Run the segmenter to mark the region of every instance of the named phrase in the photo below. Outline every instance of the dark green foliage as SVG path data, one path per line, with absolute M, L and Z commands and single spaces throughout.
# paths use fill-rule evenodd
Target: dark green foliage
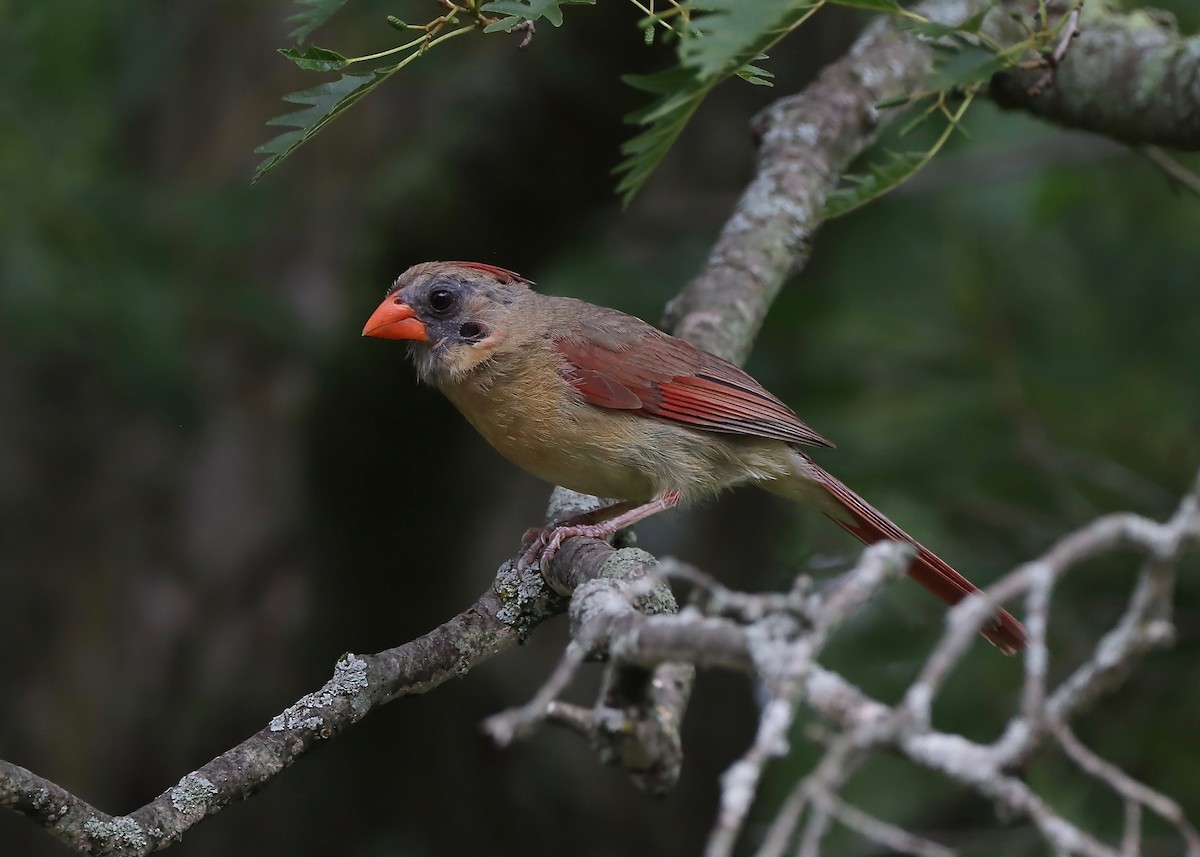
M 703 100 L 717 85 L 735 76 L 755 85 L 770 86 L 772 74 L 753 64 L 766 58 L 767 51 L 811 16 L 822 4 L 791 0 L 715 0 L 688 6 L 698 14 L 682 19 L 676 29 L 678 66 L 651 76 L 625 76 L 626 83 L 657 96 L 650 105 L 625 117 L 627 122 L 642 127 L 637 135 L 622 145 L 623 160 L 616 169 L 620 178 L 617 189 L 627 204 L 637 194 L 676 141 Z
M 6 65 L 0 109 L 0 645 L 0 754 L 61 781 L 109 812 L 130 811 L 321 683 L 340 652 L 384 649 L 427 632 L 474 598 L 544 506 L 545 488 L 501 462 L 435 391 L 419 388 L 398 349 L 358 338 L 359 327 L 400 269 L 427 258 L 472 258 L 521 270 L 546 288 L 659 319 L 663 303 L 698 270 L 749 169 L 748 121 L 761 90 L 735 85 L 677 138 L 679 169 L 665 170 L 627 213 L 613 203 L 608 169 L 631 94 L 617 76 L 647 60 L 623 28 L 540 32 L 534 50 L 434 51 L 401 86 L 379 88 L 310 153 L 250 189 L 251 149 L 272 106 L 262 66 L 278 36 L 269 14 L 246 15 L 247 4 L 143 4 L 56 0 L 14 5 L 0 33 Z M 1097 514 L 1124 509 L 1165 518 L 1200 465 L 1199 208 L 1148 163 L 1127 150 L 980 104 L 969 112 L 971 142 L 951 136 L 931 165 L 893 194 L 827 225 L 816 237 L 812 265 L 780 294 L 749 368 L 840 448 L 820 454 L 824 464 L 974 578 L 986 583 Z M 514 751 L 498 752 L 477 732 L 481 718 L 529 698 L 562 652 L 562 625 L 463 680 L 389 706 L 281 775 L 269 789 L 194 828 L 170 855 L 255 854 L 295 857 L 518 853 L 523 855 L 700 854 L 720 773 L 746 746 L 759 712 L 743 677 L 704 672 L 685 724 L 685 781 L 666 802 L 648 801 L 574 735 L 548 730 Z M 1150 657 L 1127 685 L 1077 725 L 1082 741 L 1200 814 L 1200 767 L 1188 741 L 1200 707 L 1200 561 L 1185 563 L 1177 592 L 1178 646 Z M 828 521 L 759 492 L 744 491 L 640 529 L 643 546 L 697 562 L 729 586 L 757 590 L 786 586 L 799 570 L 827 579 L 859 549 Z M 851 782 L 848 797 L 889 821 L 949 842 L 966 857 L 1037 857 L 1035 832 L 899 760 L 880 757 Z M 907 684 L 941 628 L 942 609 L 918 587 L 896 584 L 839 635 L 825 662 L 891 702 Z M 1051 615 L 1053 679 L 1086 653 L 1129 595 L 1132 557 L 1087 565 L 1065 582 Z M 979 644 L 934 710 L 937 728 L 986 740 L 1017 703 L 1020 665 Z M 1044 756 L 1026 774 L 1051 805 L 1090 829 L 1115 831 L 1123 809 L 1059 758 Z M 812 76 L 825 32 L 818 17 L 770 61 L 784 95 Z M 64 847 L 22 818 L 0 812 L 0 851 L 32 857 L 63 855 Z M 792 754 L 773 763 L 760 821 L 812 760 L 811 722 L 792 735 Z M 883 143 L 891 151 L 927 152 L 944 128 L 939 120 Z M 1148 853 L 1178 854 L 1177 841 L 1147 818 Z M 827 844 L 830 854 L 870 853 L 860 838 L 839 828 Z M 340 14 L 320 41 L 353 46 L 351 14 Z M 216 31 L 227 35 L 220 75 L 202 58 Z M 1200 25 L 1194 0 L 1176 0 L 1179 19 Z M 427 5 L 378 5 L 412 21 Z M 242 542 L 240 563 L 212 563 Z M 203 517 L 231 505 L 244 515 Z
M 313 31 L 324 24 L 345 4 L 347 0 L 292 0 L 295 4 L 302 7 L 301 11 L 295 13 L 287 19 L 289 23 L 295 24 L 296 28 L 289 34 L 292 39 L 298 43 L 302 43 Z
M 349 61 L 346 57 L 334 51 L 314 46 L 310 46 L 302 52 L 291 48 L 278 50 L 280 54 L 292 60 L 302 69 L 310 71 L 326 72 L 339 70 L 348 65 Z M 285 100 L 295 103 L 306 103 L 297 97 L 301 95 L 307 95 L 307 93 L 298 93 L 291 96 L 285 96 Z M 269 124 L 283 124 L 277 120 Z
M 294 104 L 308 105 L 303 109 L 268 120 L 268 124 L 295 128 L 254 149 L 256 153 L 269 156 L 257 166 L 253 181 L 257 182 L 263 175 L 340 114 L 388 78 L 398 69 L 395 65 L 366 74 L 343 74 L 338 80 L 325 83 L 304 91 L 287 95 L 284 100 Z M 306 55 L 318 50 L 323 55 L 331 52 L 310 48 Z
M 484 32 L 511 32 L 514 27 L 523 22 L 536 22 L 543 17 L 556 28 L 562 26 L 563 20 L 562 5 L 595 5 L 595 0 L 493 0 L 482 6 L 482 11 L 504 16 L 501 20 L 487 25 Z
M 621 146 L 617 190 L 627 204 L 645 184 L 682 133 L 698 108 L 715 87 L 734 76 L 757 86 L 771 86 L 772 73 L 756 64 L 766 59 L 766 52 L 825 5 L 839 5 L 899 17 L 905 24 L 929 39 L 943 56 L 926 92 L 894 96 L 889 105 L 932 98 L 939 109 L 954 94 L 973 95 L 994 73 L 1026 59 L 1029 52 L 1042 49 L 1057 30 L 1032 28 L 1025 43 L 1002 50 L 979 34 L 989 6 L 954 26 L 931 22 L 889 0 L 704 0 L 658 10 L 638 23 L 648 44 L 658 35 L 675 44 L 676 65 L 654 74 L 625 75 L 624 81 L 655 98 L 649 105 L 626 115 L 626 121 L 639 127 L 637 134 Z M 256 170 L 255 181 L 274 167 L 328 123 L 406 65 L 445 39 L 479 28 L 484 33 L 510 32 L 543 19 L 560 28 L 564 21 L 563 5 L 593 4 L 595 0 L 496 0 L 480 5 L 469 1 L 422 25 L 412 25 L 388 15 L 388 25 L 401 31 L 422 31 L 423 37 L 379 53 L 351 58 L 327 48 L 285 49 L 279 52 L 306 71 L 338 72 L 350 65 L 409 51 L 400 62 L 361 75 L 355 74 L 285 97 L 289 102 L 309 105 L 306 109 L 270 121 L 295 128 L 256 150 L 269 156 Z M 936 146 L 871 168 L 866 176 L 846 182 L 829 210 L 837 215 L 879 197 L 907 179 L 936 154 Z M 305 35 L 334 11 L 327 3 L 304 12 Z M 961 120 L 942 108 L 951 128 Z M 466 25 L 439 36 L 444 27 Z

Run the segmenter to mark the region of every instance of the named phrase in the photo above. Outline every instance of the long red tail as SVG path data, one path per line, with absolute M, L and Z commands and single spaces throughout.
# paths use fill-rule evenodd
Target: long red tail
M 949 605 L 953 605 L 979 589 L 935 554 L 923 546 L 838 479 L 810 462 L 826 489 L 844 509 L 851 521 L 826 512 L 827 516 L 845 530 L 866 544 L 888 539 L 905 541 L 915 546 L 918 552 L 907 572 L 913 579 Z M 1026 633 L 1021 623 L 1006 611 L 1000 610 L 991 624 L 982 629 L 983 636 L 1006 654 L 1011 655 L 1023 650 L 1027 643 Z

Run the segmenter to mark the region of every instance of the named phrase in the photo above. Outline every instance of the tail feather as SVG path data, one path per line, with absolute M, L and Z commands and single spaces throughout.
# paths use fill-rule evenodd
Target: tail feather
M 898 540 L 911 543 L 918 552 L 908 572 L 913 579 L 949 605 L 954 605 L 970 594 L 978 592 L 978 588 L 939 557 L 918 542 L 838 479 L 810 462 L 810 466 L 819 477 L 829 495 L 837 501 L 844 516 L 826 510 L 825 515 L 867 545 L 885 539 Z M 1000 610 L 990 624 L 982 629 L 983 636 L 1008 656 L 1024 650 L 1027 643 L 1026 633 L 1020 622 L 1007 612 Z

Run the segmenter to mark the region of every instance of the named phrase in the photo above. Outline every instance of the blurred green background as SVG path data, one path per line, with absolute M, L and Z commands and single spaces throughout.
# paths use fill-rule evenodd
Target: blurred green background
M 435 392 L 418 388 L 396 344 L 359 339 L 361 324 L 398 271 L 427 258 L 471 258 L 524 272 L 550 291 L 607 303 L 651 319 L 696 270 L 753 166 L 749 117 L 775 97 L 796 91 L 849 44 L 863 19 L 823 13 L 775 52 L 775 91 L 733 83 L 717 91 L 634 206 L 622 212 L 611 190 L 624 113 L 640 104 L 617 75 L 659 68 L 665 54 L 642 45 L 631 4 L 572 8 L 561 31 L 544 26 L 526 53 L 504 38 L 462 39 L 433 54 L 378 90 L 252 189 L 248 182 L 282 95 L 317 83 L 278 56 L 293 8 L 281 2 L 0 2 L 0 634 L 0 756 L 35 770 L 115 814 L 140 806 L 325 680 L 340 652 L 386 649 L 428 630 L 471 602 L 542 510 L 547 489 L 497 458 Z M 840 448 L 818 459 L 960 568 L 985 583 L 1096 515 L 1122 509 L 1165 518 L 1200 466 L 1200 205 L 1129 150 L 981 105 L 967 117 L 970 133 L 902 191 L 821 231 L 810 268 L 786 289 L 770 315 L 749 368 Z M 752 739 L 754 689 L 739 676 L 702 675 L 686 727 L 687 766 L 678 792 L 660 803 L 641 796 L 620 772 L 600 767 L 579 739 L 550 731 L 501 753 L 478 733 L 483 716 L 526 699 L 547 673 L 566 635 L 561 620 L 463 680 L 389 706 L 284 774 L 265 792 L 192 830 L 172 854 L 357 855 L 697 853 L 713 817 L 719 773 Z M 1123 690 L 1077 724 L 1083 740 L 1200 815 L 1198 561 L 1190 558 L 1179 581 L 1177 647 L 1151 657 Z M 642 527 L 644 546 L 697 561 L 732 586 L 779 587 L 799 571 L 833 575 L 857 556 L 857 546 L 823 519 L 756 491 Z M 896 759 L 879 758 L 853 780 L 847 794 L 875 813 L 975 854 L 1044 854 L 1029 826 Z M 894 586 L 840 633 L 826 661 L 886 701 L 902 693 L 940 630 L 941 607 L 914 586 Z M 1124 605 L 1135 561 L 1124 556 L 1078 569 L 1060 587 L 1053 610 L 1054 677 L 1065 675 Z M 980 645 L 958 671 L 937 707 L 938 726 L 986 740 L 1013 711 L 1021 666 Z M 1027 775 L 1068 816 L 1106 835 L 1119 834 L 1120 803 L 1050 752 Z M 314 41 L 351 54 L 388 46 L 384 14 L 424 21 L 432 2 L 352 3 Z M 25 819 L 0 813 L 0 851 L 16 856 L 68 853 Z M 773 769 L 751 835 L 815 755 L 800 724 L 795 754 Z M 1178 853 L 1178 841 L 1149 819 L 1150 854 Z M 879 854 L 849 834 L 836 833 L 828 854 Z M 1187 32 L 1200 25 L 1194 2 L 1173 3 Z

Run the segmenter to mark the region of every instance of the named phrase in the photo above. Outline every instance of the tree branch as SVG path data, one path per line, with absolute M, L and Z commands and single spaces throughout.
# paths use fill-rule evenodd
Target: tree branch
M 1026 110 L 1061 125 L 1098 133 L 1134 145 L 1155 145 L 1184 150 L 1200 150 L 1200 36 L 1182 37 L 1170 15 L 1154 9 L 1122 13 L 1095 2 L 1086 4 L 1078 36 L 1054 69 L 1049 85 L 1039 85 L 1045 70 L 1018 69 L 996 75 L 991 82 L 991 96 L 1001 107 Z
M 765 763 L 782 752 L 799 704 L 808 704 L 842 729 L 813 773 L 798 785 L 764 843 L 764 853 L 780 853 L 791 841 L 805 808 L 812 810 L 801 848 L 813 853 L 833 819 L 882 837 L 887 823 L 871 824 L 836 796 L 866 752 L 885 745 L 980 792 L 1001 806 L 1031 818 L 1052 845 L 1064 853 L 1116 854 L 1054 813 L 1026 784 L 1002 772 L 1049 732 L 1083 768 L 1097 774 L 1133 804 L 1145 805 L 1178 826 L 1189 855 L 1200 854 L 1194 829 L 1168 800 L 1105 767 L 1063 729 L 1070 718 L 1120 682 L 1142 654 L 1171 640 L 1170 601 L 1176 560 L 1185 543 L 1196 541 L 1200 523 L 1193 495 L 1166 526 L 1128 515 L 1103 519 L 1008 578 L 987 596 L 969 599 L 951 612 L 946 636 L 900 707 L 884 706 L 815 662 L 826 639 L 902 562 L 901 550 L 888 544 L 872 549 L 843 585 L 823 596 L 809 595 L 802 585 L 792 593 L 753 596 L 707 587 L 708 604 L 670 616 L 664 594 L 647 558 L 581 539 L 568 540 L 548 573 L 569 597 L 578 642 L 551 689 L 568 680 L 584 655 L 608 656 L 613 666 L 600 705 L 586 713 L 543 694 L 533 705 L 490 721 L 515 736 L 546 718 L 570 724 L 657 790 L 674 783 L 680 760 L 678 730 L 687 702 L 692 664 L 752 671 L 762 676 L 769 693 L 754 744 L 726 775 L 709 853 L 727 854 L 737 841 Z M 467 610 L 415 641 L 374 655 L 344 655 L 324 687 L 300 699 L 256 733 L 127 816 L 110 816 L 21 766 L 0 760 L 0 804 L 27 815 L 74 849 L 93 854 L 148 854 L 177 840 L 195 823 L 259 789 L 296 760 L 393 698 L 425 692 L 522 641 L 542 620 L 565 609 L 568 600 L 545 586 L 539 574 L 517 574 L 507 562 L 490 588 Z M 783 282 L 805 265 L 827 193 L 893 114 L 873 105 L 918 88 L 931 67 L 930 48 L 883 18 L 870 25 L 850 51 L 801 94 L 776 102 L 755 121 L 762 145 L 754 177 L 734 209 L 699 276 L 668 306 L 669 326 L 706 349 L 741 362 Z M 997 97 L 1062 122 L 1111 135 L 1195 148 L 1198 128 L 1196 44 L 1153 22 L 1136 26 L 1129 15 L 1120 32 L 1096 26 L 1068 50 L 1052 84 L 1026 103 L 1001 80 Z M 1028 593 L 1033 640 L 1021 713 L 993 746 L 931 731 L 928 710 L 943 681 L 999 601 Z M 1044 616 L 1055 580 L 1080 558 L 1131 543 L 1151 552 L 1125 616 L 1070 678 L 1047 697 Z M 921 11 L 937 20 L 971 14 L 983 0 L 931 0 Z M 1092 96 L 1105 85 L 1127 96 L 1100 104 Z M 1128 72 L 1122 79 L 1088 76 L 1088 68 Z M 618 581 L 600 579 L 625 563 Z
M 799 272 L 808 261 L 814 234 L 822 223 L 825 198 L 856 157 L 873 143 L 882 127 L 900 113 L 875 108 L 881 101 L 917 90 L 932 69 L 932 50 L 910 31 L 901 30 L 889 16 L 880 16 L 864 30 L 846 55 L 825 68 L 816 81 L 799 94 L 776 101 L 755 118 L 753 126 L 760 143 L 755 173 L 726 222 L 700 274 L 667 306 L 663 322 L 678 335 L 736 363 L 744 362 L 769 307 L 787 278 Z M 939 21 L 983 7 L 982 0 L 959 2 L 933 1 L 918 7 L 921 13 Z
M 1061 816 L 1028 784 L 1011 774 L 1048 737 L 1056 740 L 1085 772 L 1102 780 L 1128 802 L 1151 809 L 1177 828 L 1189 857 L 1200 855 L 1200 838 L 1177 804 L 1084 749 L 1068 728 L 1069 721 L 1118 684 L 1148 650 L 1171 642 L 1171 595 L 1176 565 L 1185 549 L 1200 542 L 1200 477 L 1171 520 L 1162 524 L 1131 514 L 1108 515 L 1057 542 L 1044 556 L 1015 570 L 986 592 L 966 599 L 947 613 L 947 630 L 899 705 L 887 707 L 815 662 L 826 640 L 890 577 L 902 575 L 910 557 L 907 546 L 884 542 L 867 549 L 860 564 L 829 592 L 809 595 L 803 580 L 789 595 L 730 594 L 717 585 L 704 607 L 690 607 L 677 614 L 646 615 L 633 606 L 658 581 L 652 574 L 633 586 L 601 577 L 582 582 L 571 568 L 555 569 L 576 581 L 570 607 L 577 649 L 530 704 L 489 718 L 488 729 L 498 736 L 526 735 L 555 710 L 554 698 L 588 656 L 647 666 L 668 659 L 746 671 L 758 676 L 765 697 L 753 746 L 723 775 L 720 808 L 705 854 L 722 857 L 734 851 L 768 760 L 788 753 L 788 734 L 801 704 L 807 704 L 840 728 L 817 766 L 797 784 L 764 840 L 759 855 L 774 857 L 787 851 L 806 809 L 810 817 L 800 836 L 799 854 L 816 855 L 832 820 L 839 820 L 873 837 L 895 836 L 895 828 L 841 802 L 837 794 L 868 756 L 888 748 L 977 792 L 1008 813 L 1027 817 L 1057 853 L 1115 857 L 1120 852 Z M 1022 706 L 995 743 L 983 744 L 932 729 L 930 711 L 945 679 L 1001 603 L 1026 595 L 1035 629 L 1047 610 L 1055 583 L 1071 569 L 1093 557 L 1130 546 L 1147 554 L 1126 612 L 1089 657 L 1048 697 L 1044 690 L 1048 654 L 1042 637 L 1028 658 Z M 943 853 L 936 844 L 913 838 L 903 845 L 911 853 Z M 668 560 L 659 574 L 680 570 L 694 583 L 705 586 L 705 578 Z M 1125 839 L 1140 836 L 1139 810 L 1129 810 Z M 619 563 L 624 553 L 593 542 L 591 550 Z
M 565 600 L 547 588 L 536 571 L 518 575 L 507 562 L 498 572 L 492 587 L 467 609 L 439 627 L 407 644 L 372 655 L 344 654 L 324 687 L 299 699 L 257 733 L 181 779 L 178 784 L 139 809 L 125 816 L 109 816 L 49 781 L 7 761 L 0 760 L 0 804 L 30 817 L 72 848 L 90 854 L 142 855 L 158 850 L 178 840 L 190 827 L 232 802 L 249 797 L 296 760 L 361 719 L 374 708 L 399 697 L 426 692 L 519 643 L 541 621 L 564 610 Z

